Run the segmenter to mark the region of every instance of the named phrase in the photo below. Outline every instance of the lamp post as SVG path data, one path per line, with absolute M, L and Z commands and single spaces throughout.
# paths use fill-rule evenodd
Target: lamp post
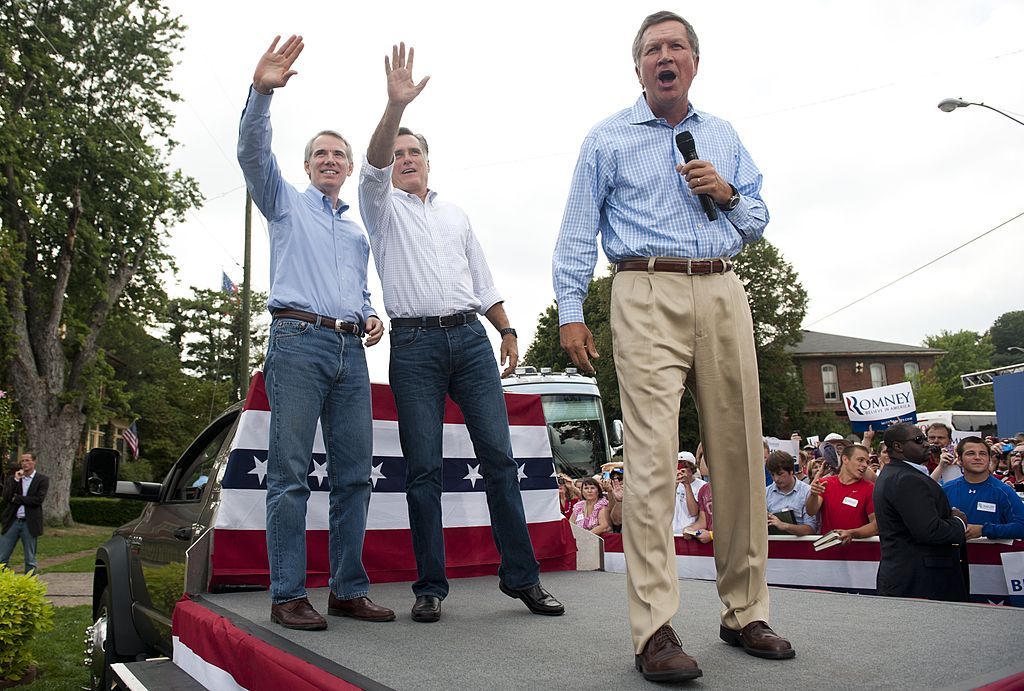
M 939 102 L 938 108 L 944 112 L 951 112 L 958 108 L 963 108 L 974 105 L 983 107 L 998 113 L 1010 119 L 1019 124 L 1024 125 L 1023 122 L 1000 110 L 980 102 L 968 102 L 960 99 L 952 98 L 947 98 Z

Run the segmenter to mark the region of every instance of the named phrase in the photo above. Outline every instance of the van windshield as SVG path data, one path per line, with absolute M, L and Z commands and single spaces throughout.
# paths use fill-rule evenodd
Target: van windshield
M 544 394 L 542 400 L 556 471 L 575 477 L 593 475 L 608 459 L 606 453 L 607 446 L 599 398 L 586 395 Z

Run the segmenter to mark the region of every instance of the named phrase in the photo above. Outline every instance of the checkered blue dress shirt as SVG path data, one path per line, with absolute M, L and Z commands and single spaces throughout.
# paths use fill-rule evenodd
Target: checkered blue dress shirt
M 597 261 L 597 233 L 601 234 L 603 251 L 612 263 L 631 257 L 725 258 L 737 255 L 743 244 L 759 240 L 769 219 L 768 211 L 760 196 L 761 175 L 729 122 L 690 107 L 685 118 L 674 127 L 654 115 L 642 95 L 634 105 L 597 124 L 583 141 L 553 258 L 553 283 L 559 310 L 560 324 L 583 322 L 582 304 Z M 709 222 L 696 196 L 691 193 L 684 178 L 674 168 L 685 161 L 675 145 L 675 134 L 688 130 L 693 135 L 699 159 L 711 162 L 722 179 L 733 184 L 741 195 L 739 205 L 730 212 L 719 211 L 718 221 Z

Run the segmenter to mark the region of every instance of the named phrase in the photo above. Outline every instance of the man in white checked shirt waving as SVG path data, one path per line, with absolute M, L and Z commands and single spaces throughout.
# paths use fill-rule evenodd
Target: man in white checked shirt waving
M 629 610 L 637 669 L 650 681 L 679 681 L 702 676 L 695 660 L 684 653 L 670 622 L 680 606 L 672 531 L 679 408 L 684 384 L 695 397 L 715 498 L 715 555 L 719 593 L 724 605 L 719 637 L 755 656 L 778 659 L 794 657 L 792 646 L 769 629 L 766 579 L 767 535 L 758 376 L 750 312 L 744 288 L 732 270 L 731 256 L 761 237 L 769 216 L 760 194 L 761 176 L 729 123 L 697 109 L 688 101 L 688 91 L 699 64 L 699 42 L 691 24 L 672 12 L 659 12 L 644 19 L 633 43 L 634 66 L 644 92 L 633 105 L 596 125 L 583 142 L 553 259 L 553 281 L 559 310 L 561 343 L 584 373 L 594 371 L 590 359 L 598 357 L 590 331 L 583 323 L 582 303 L 597 259 L 596 235 L 600 232 L 606 257 L 617 265 L 610 299 L 613 346 L 625 425 L 626 482 L 623 507 L 623 533 Z M 674 142 L 685 130 L 690 132 L 702 157 L 685 164 Z M 718 206 L 715 222 L 703 210 L 696 194 L 707 195 Z
M 360 208 L 383 289 L 385 308 L 391 320 L 390 383 L 397 406 L 400 442 L 407 465 L 407 497 L 412 537 L 419 578 L 412 586 L 416 598 L 411 617 L 418 622 L 437 622 L 440 617 L 440 602 L 448 595 L 441 507 L 444 409 L 446 393 L 461 408 L 485 482 L 493 537 L 501 557 L 499 589 L 510 597 L 521 599 L 534 614 L 561 615 L 565 608 L 540 586 L 538 565 L 528 533 L 498 369 L 485 328 L 477 316 L 482 313 L 500 333 L 503 376 L 513 372 L 518 360 L 517 341 L 466 213 L 428 188 L 429 159 L 426 138 L 399 127 L 406 106 L 420 94 L 429 77 L 416 84 L 412 79 L 413 49 L 406 55 L 404 43 L 394 47 L 390 61 L 385 57 L 388 93 L 387 109 L 372 137 L 360 174 Z

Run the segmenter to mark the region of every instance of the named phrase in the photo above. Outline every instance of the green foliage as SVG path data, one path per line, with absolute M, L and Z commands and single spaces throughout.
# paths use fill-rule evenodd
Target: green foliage
M 4 390 L 0 390 L 0 450 L 5 449 L 19 422 L 15 413 L 12 399 L 8 392 Z
M 4 380 L 15 390 L 29 443 L 39 452 L 41 464 L 56 477 L 67 477 L 84 422 L 102 417 L 101 392 L 117 392 L 113 369 L 101 352 L 97 341 L 111 315 L 120 311 L 146 319 L 163 300 L 162 276 L 174 266 L 163 247 L 168 230 L 202 199 L 195 182 L 170 167 L 172 114 L 169 105 L 178 98 L 169 88 L 174 56 L 185 28 L 158 0 L 40 0 L 8 2 L 0 14 L 0 189 L 0 281 L 3 285 L 0 309 L 0 353 L 9 353 Z M 67 487 L 54 486 L 47 500 L 48 520 L 63 521 L 67 515 Z
M 993 348 L 991 367 L 999 367 L 1024 362 L 1024 353 L 1018 350 L 1010 352 L 1009 347 L 1024 348 L 1024 310 L 1005 312 L 997 318 L 989 330 L 989 334 Z
M 30 640 L 38 633 L 53 629 L 53 608 L 45 601 L 46 585 L 34 575 L 20 575 L 0 564 L 0 680 L 18 681 L 36 661 L 29 648 Z
M 77 523 L 86 523 L 97 526 L 103 526 L 118 527 L 138 518 L 145 504 L 137 501 L 99 497 L 71 497 L 70 504 L 73 520 Z
M 994 396 L 992 386 L 964 390 L 959 376 L 963 374 L 989 369 L 994 350 L 990 339 L 971 331 L 962 330 L 957 332 L 942 331 L 939 335 L 926 336 L 925 346 L 946 351 L 945 355 L 939 356 L 934 367 L 920 379 L 926 387 L 923 391 L 928 397 L 924 402 L 935 405 L 927 407 L 914 395 L 919 410 L 994 410 Z
M 807 296 L 794 269 L 767 240 L 748 245 L 735 259 L 737 275 L 745 286 L 752 313 L 760 379 L 763 427 L 766 434 L 789 437 L 784 424 L 801 416 L 805 401 L 805 394 L 795 362 L 784 348 L 799 342 L 801 335 L 800 327 L 806 311 Z M 585 320 L 593 335 L 596 348 L 602 357 L 595 363 L 606 419 L 622 418 L 618 385 L 611 345 L 610 302 L 612 275 L 591 280 L 583 308 Z M 527 349 L 523 364 L 560 370 L 573 364 L 560 346 L 557 307 L 552 303 L 539 317 L 535 339 Z M 684 395 L 680 415 L 680 448 L 694 449 L 699 439 L 696 411 L 691 397 Z
M 227 385 L 235 400 L 239 399 L 244 383 L 248 382 L 251 369 L 259 364 L 268 336 L 268 329 L 250 325 L 250 352 L 258 356 L 245 372 L 240 359 L 241 349 L 241 297 L 218 290 L 206 290 L 192 287 L 193 297 L 173 300 L 168 304 L 168 319 L 171 325 L 167 339 L 178 352 L 187 372 L 200 379 Z M 252 304 L 264 304 L 267 298 L 265 293 L 252 293 Z

